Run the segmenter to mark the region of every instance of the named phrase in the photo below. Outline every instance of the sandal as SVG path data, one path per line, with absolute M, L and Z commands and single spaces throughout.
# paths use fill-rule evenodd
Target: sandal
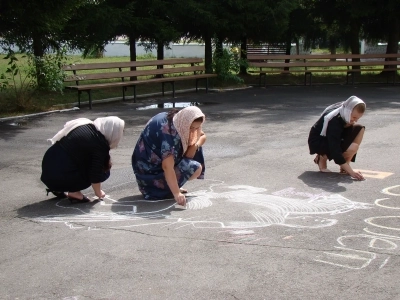
M 47 197 L 49 193 L 51 193 L 57 197 L 57 198 L 62 199 L 66 197 L 65 193 L 63 192 L 53 191 L 49 189 L 46 189 L 47 195 Z
M 320 164 L 319 166 L 321 155 L 317 154 L 315 158 L 314 159 L 314 163 L 317 164 L 320 171 L 320 172 L 327 173 L 332 172 L 329 169 L 325 168 L 321 169 Z
M 180 188 L 180 193 L 185 194 L 189 192 L 185 189 L 181 188 Z
M 87 197 L 83 195 L 83 198 L 81 199 L 76 198 L 72 197 L 71 197 L 67 195 L 67 197 L 72 205 L 74 202 L 79 203 L 85 203 L 90 202 L 90 199 Z

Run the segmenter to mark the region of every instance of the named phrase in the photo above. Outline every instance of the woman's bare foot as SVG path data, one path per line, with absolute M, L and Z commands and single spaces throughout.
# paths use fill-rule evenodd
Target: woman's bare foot
M 328 159 L 326 155 L 319 155 L 318 165 L 320 172 L 332 172 L 328 169 L 327 168 L 327 161 Z
M 79 199 L 77 200 L 83 199 L 84 195 L 79 191 L 77 192 L 70 192 L 66 193 L 66 196 L 70 198 Z

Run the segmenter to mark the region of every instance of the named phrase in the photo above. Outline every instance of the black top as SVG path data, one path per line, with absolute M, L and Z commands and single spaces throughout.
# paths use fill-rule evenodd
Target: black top
M 58 142 L 62 148 L 66 151 L 75 162 L 84 175 L 85 175 L 89 178 L 91 183 L 98 183 L 102 181 L 103 175 L 110 159 L 109 151 L 110 151 L 109 143 L 101 132 L 99 132 L 93 124 L 86 124 L 88 125 L 83 125 L 76 128 L 70 132 Z
M 340 165 L 346 163 L 345 157 L 343 157 L 341 145 L 342 140 L 342 136 L 346 123 L 343 119 L 339 113 L 329 121 L 328 128 L 327 126 L 326 136 L 321 136 L 320 134 L 322 130 L 324 120 L 324 116 L 330 112 L 328 112 L 319 118 L 319 119 L 310 130 L 308 141 L 310 152 L 310 154 L 326 154 L 330 160 L 333 159 L 336 164 Z

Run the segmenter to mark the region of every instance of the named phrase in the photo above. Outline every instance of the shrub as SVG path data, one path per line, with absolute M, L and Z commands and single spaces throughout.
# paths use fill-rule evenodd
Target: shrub
M 224 48 L 220 56 L 217 56 L 215 50 L 213 57 L 213 68 L 214 72 L 218 75 L 218 78 L 222 81 L 226 82 L 243 83 L 243 79 L 238 76 L 239 71 L 241 66 L 246 66 L 246 61 L 240 59 L 238 55 L 232 49 L 228 49 Z

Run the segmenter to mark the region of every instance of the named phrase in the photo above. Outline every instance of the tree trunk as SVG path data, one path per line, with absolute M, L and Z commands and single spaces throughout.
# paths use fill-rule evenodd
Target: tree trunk
M 247 60 L 247 36 L 243 36 L 241 40 L 240 58 L 244 61 Z M 247 73 L 247 69 L 246 67 L 241 65 L 239 74 L 244 75 L 248 74 Z
M 134 34 L 129 34 L 128 36 L 129 42 L 130 60 L 131 61 L 136 61 L 136 39 Z M 130 81 L 134 81 L 137 80 L 137 76 L 131 76 L 130 79 Z M 136 67 L 131 67 L 130 70 L 132 71 L 136 71 Z
M 222 57 L 223 53 L 223 42 L 221 37 L 217 37 L 215 41 L 215 57 L 219 58 Z
M 354 54 L 360 54 L 360 22 L 357 20 L 353 20 L 349 23 L 351 24 L 350 31 L 350 45 L 351 53 Z M 360 58 L 356 58 L 351 60 L 355 62 L 360 62 Z M 352 66 L 352 69 L 360 69 L 360 66 Z
M 332 38 L 330 38 L 329 41 L 329 48 L 330 54 L 335 55 L 337 53 L 336 50 L 337 49 L 336 44 L 336 39 Z M 335 60 L 337 59 L 334 58 L 330 59 L 330 61 L 337 61 Z
M 296 50 L 296 55 L 299 55 L 300 53 L 300 45 L 299 40 L 296 36 L 295 38 Z
M 391 26 L 389 26 L 388 38 L 387 43 L 386 54 L 394 54 L 398 53 L 399 49 L 398 42 L 399 44 L 400 36 L 400 22 L 397 18 L 393 20 L 392 19 Z M 385 66 L 385 69 L 394 68 L 396 68 L 395 64 L 394 66 Z M 396 58 L 388 58 L 385 60 L 396 60 Z
M 285 49 L 286 47 L 285 53 L 286 55 L 290 55 L 291 53 L 291 38 L 290 33 L 288 33 L 286 41 L 286 45 Z M 286 59 L 285 62 L 286 63 L 290 63 L 290 59 Z M 284 68 L 285 71 L 289 71 L 289 68 L 287 67 Z
M 163 60 L 164 58 L 164 43 L 162 41 L 158 41 L 160 42 L 157 42 L 157 60 Z M 157 69 L 163 69 L 163 65 L 157 65 Z M 162 78 L 163 76 L 162 74 L 158 74 L 157 76 L 156 74 L 156 78 Z
M 210 74 L 213 73 L 212 64 L 212 41 L 211 34 L 207 33 L 206 33 L 204 37 L 205 45 L 205 63 L 204 61 L 206 73 Z
M 33 52 L 35 60 L 36 76 L 36 77 L 38 88 L 44 87 L 46 85 L 45 78 L 43 71 L 42 72 L 43 66 L 42 59 L 45 53 L 45 47 L 40 37 L 36 36 L 33 36 Z

